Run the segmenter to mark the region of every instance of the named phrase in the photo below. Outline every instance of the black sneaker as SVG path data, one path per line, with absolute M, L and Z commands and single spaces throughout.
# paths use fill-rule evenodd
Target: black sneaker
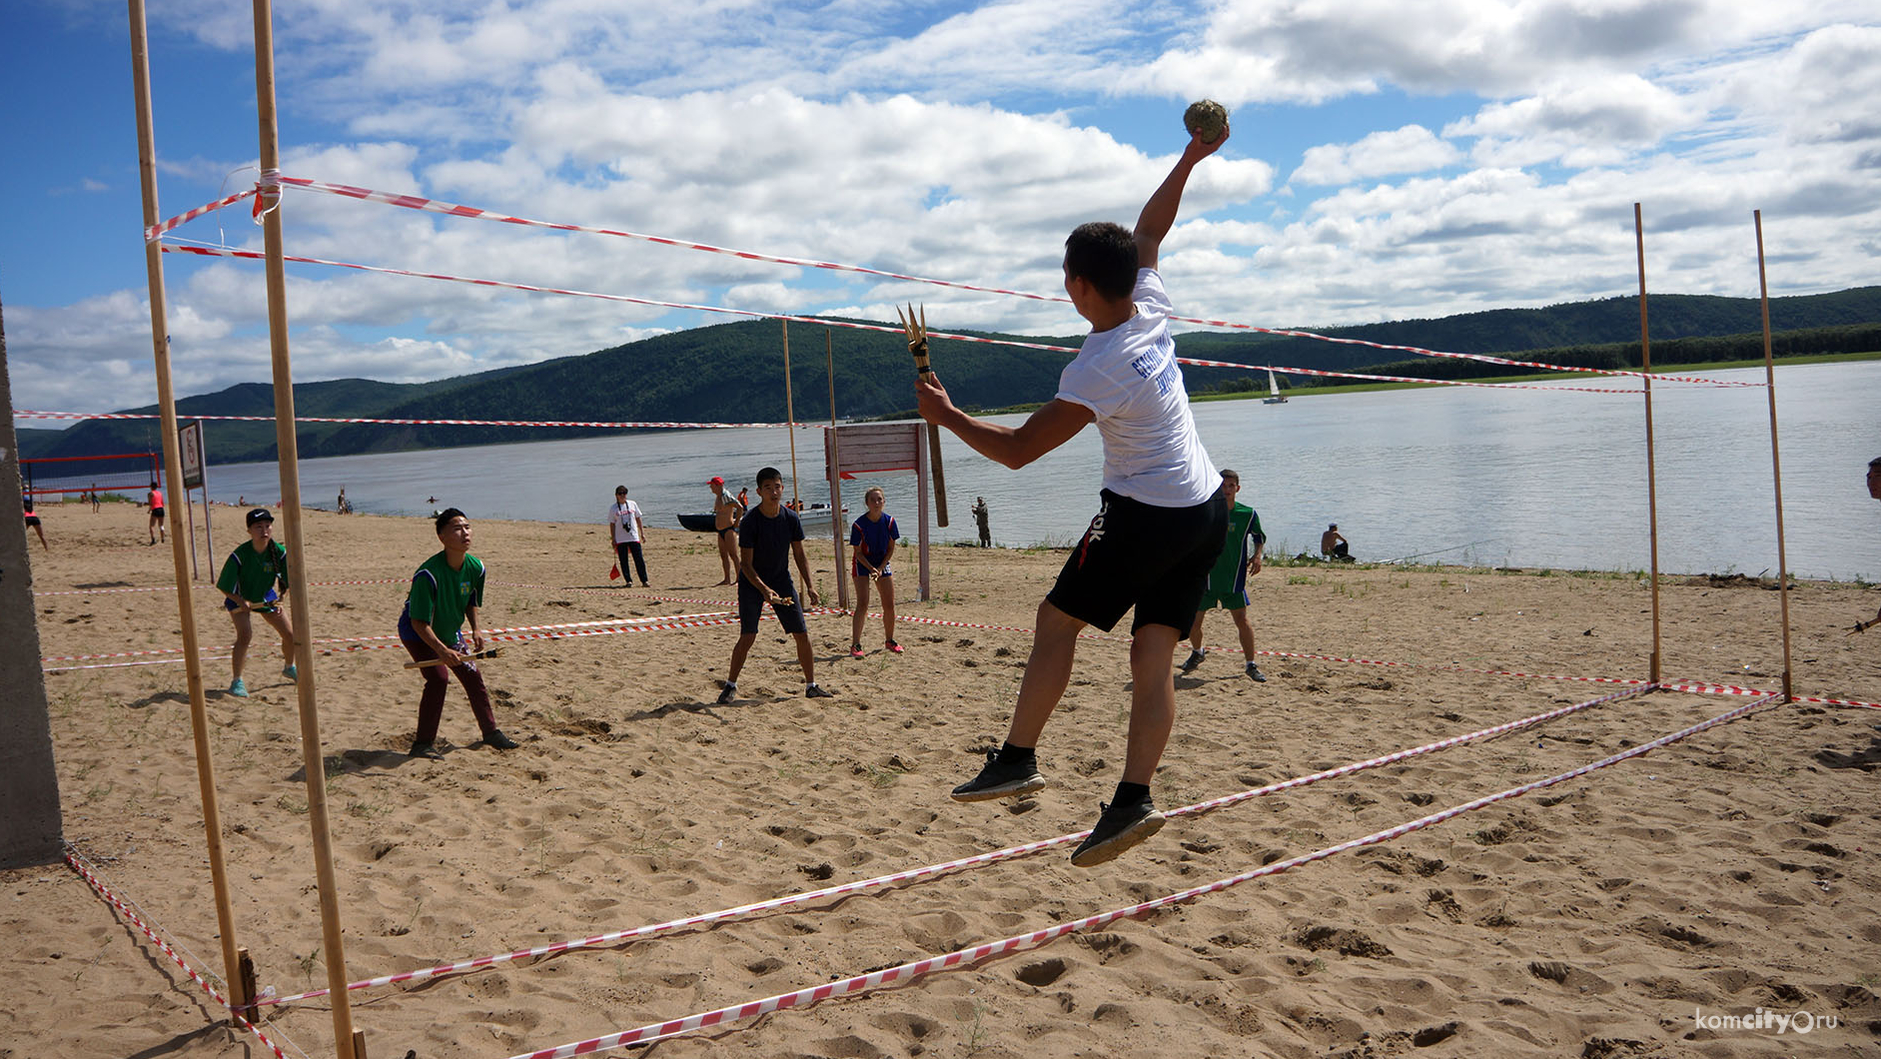
M 835 697 L 834 692 L 813 683 L 806 686 L 805 694 L 807 698 L 831 698 Z
M 1033 793 L 1047 786 L 1047 781 L 1037 770 L 1035 764 L 1001 764 L 998 751 L 988 751 L 986 765 L 974 779 L 953 789 L 951 795 L 953 800 L 964 802 L 984 801 Z
M 716 700 L 718 704 L 730 704 L 734 702 L 736 698 L 736 685 L 733 683 L 727 683 Z
M 500 750 L 516 749 L 520 745 L 499 730 L 492 730 L 484 736 L 484 743 L 488 746 Z
M 1186 674 L 1191 672 L 1205 661 L 1205 653 L 1199 650 L 1192 650 L 1190 654 L 1180 667 L 1182 673 Z
M 424 758 L 436 760 L 442 760 L 443 754 L 430 742 L 414 742 L 408 754 L 412 758 Z
M 1151 799 L 1147 798 L 1128 805 L 1102 804 L 1100 817 L 1091 833 L 1072 855 L 1071 862 L 1076 867 L 1089 867 L 1108 862 L 1157 833 L 1163 827 L 1164 817 L 1155 808 Z
M 1253 680 L 1257 682 L 1266 682 L 1267 678 L 1259 669 L 1257 665 L 1253 662 L 1247 662 L 1245 669 L 1246 675 Z

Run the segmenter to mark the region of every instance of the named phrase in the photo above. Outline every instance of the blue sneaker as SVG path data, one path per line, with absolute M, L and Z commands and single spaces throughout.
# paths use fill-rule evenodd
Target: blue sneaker
M 237 697 L 248 697 L 248 691 L 244 681 L 240 678 L 235 678 L 230 685 L 227 692 L 232 696 Z
M 290 663 L 283 668 L 281 672 L 282 676 L 292 681 L 297 679 L 297 668 L 295 664 Z

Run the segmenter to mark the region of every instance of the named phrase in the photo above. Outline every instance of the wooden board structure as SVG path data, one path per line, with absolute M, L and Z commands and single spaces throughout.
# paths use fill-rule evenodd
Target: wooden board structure
M 919 601 L 931 599 L 928 465 L 927 438 L 919 422 L 844 425 L 825 428 L 825 474 L 830 490 L 832 537 L 836 567 L 839 605 L 850 608 L 850 571 L 844 550 L 851 520 L 842 515 L 841 480 L 862 475 L 874 475 L 912 471 L 916 476 Z

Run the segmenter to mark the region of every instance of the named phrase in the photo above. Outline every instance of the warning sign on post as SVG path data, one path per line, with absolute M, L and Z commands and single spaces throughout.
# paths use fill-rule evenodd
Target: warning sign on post
M 203 424 L 200 420 L 179 426 L 179 447 L 182 472 L 182 487 L 187 490 L 202 487 L 204 461 Z

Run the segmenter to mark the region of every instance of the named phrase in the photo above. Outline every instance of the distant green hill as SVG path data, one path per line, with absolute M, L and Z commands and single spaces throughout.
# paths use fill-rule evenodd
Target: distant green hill
M 296 385 L 297 414 L 373 418 L 777 422 L 786 418 L 781 327 L 776 321 L 747 321 L 692 329 L 582 355 L 419 384 L 391 384 L 354 379 Z M 1331 336 L 1449 351 L 1509 355 L 1549 351 L 1534 358 L 1561 363 L 1637 364 L 1638 302 L 1624 297 L 1528 309 L 1505 309 L 1439 318 L 1311 330 Z M 893 334 L 795 324 L 790 327 L 794 414 L 800 422 L 829 419 L 825 334 L 834 349 L 836 404 L 843 417 L 873 417 L 911 408 L 912 365 L 901 339 Z M 933 343 L 933 363 L 957 403 L 967 408 L 991 408 L 1049 400 L 1069 355 L 950 340 Z M 1380 373 L 1444 376 L 1475 371 L 1454 361 L 1417 358 L 1407 364 L 1403 352 L 1241 332 L 1179 334 L 1178 351 L 1185 357 L 1330 370 L 1391 367 Z M 1655 295 L 1648 302 L 1656 365 L 1716 358 L 1704 354 L 1743 347 L 1746 340 L 1696 341 L 1755 334 L 1760 328 L 1757 300 L 1685 295 Z M 590 429 L 307 424 L 299 432 L 299 453 L 310 457 L 595 435 L 609 431 Z M 1772 328 L 1800 335 L 1778 347 L 1801 353 L 1867 339 L 1881 321 L 1881 286 L 1771 300 Z M 22 455 L 83 455 L 155 448 L 155 421 L 92 421 L 61 431 L 21 431 Z M 216 464 L 275 458 L 273 424 L 217 422 L 207 432 Z M 251 383 L 179 401 L 179 415 L 270 415 L 272 386 Z M 1185 372 L 1191 392 L 1248 384 L 1246 371 L 1192 367 Z M 1075 347 L 1077 335 L 1025 341 Z

